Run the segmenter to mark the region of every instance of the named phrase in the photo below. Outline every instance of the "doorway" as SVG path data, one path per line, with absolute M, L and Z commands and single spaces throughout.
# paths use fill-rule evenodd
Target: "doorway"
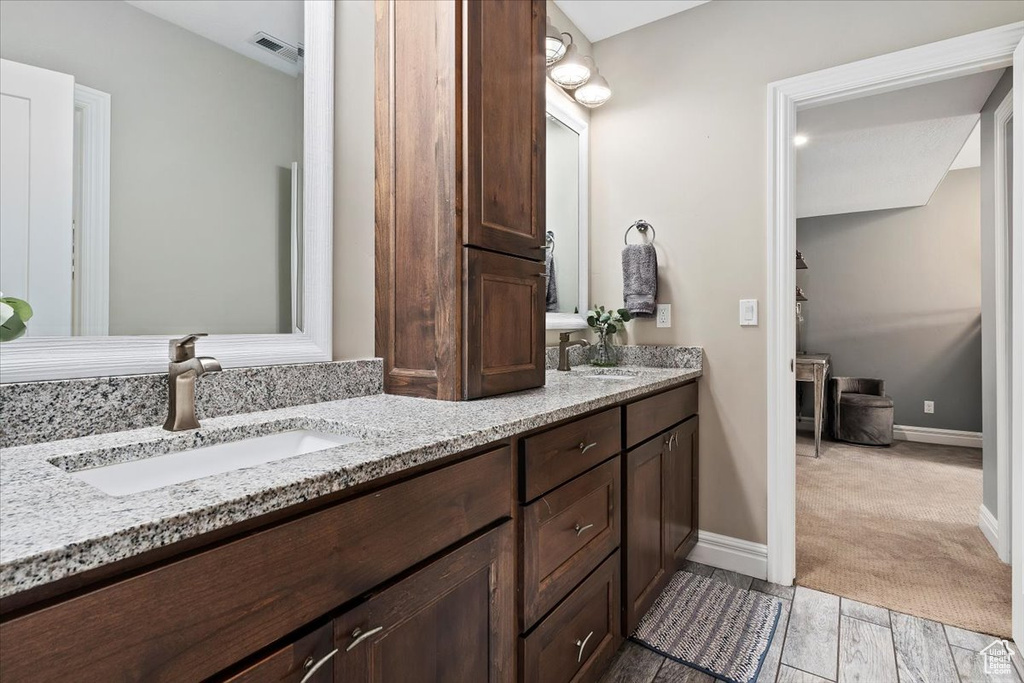
M 795 516 L 796 510 L 794 365 L 796 285 L 792 261 L 795 250 L 796 216 L 794 204 L 795 165 L 792 141 L 796 131 L 796 111 L 1014 65 L 1014 164 L 1019 178 L 1023 161 L 1020 131 L 1024 72 L 1024 24 L 1013 24 L 772 83 L 768 87 L 769 157 L 769 200 L 768 394 L 768 579 L 774 583 L 792 584 L 796 570 Z M 1009 437 L 999 456 L 1013 475 L 1010 495 L 1011 477 L 1004 478 L 1007 500 L 1020 499 L 1024 411 L 1021 364 L 1007 354 L 998 370 L 1007 380 L 1007 390 L 1003 406 Z M 1011 240 L 1005 284 L 1009 348 L 1020 349 L 1024 338 L 1024 314 L 1021 291 L 1024 284 L 1024 256 L 1020 239 Z M 1012 509 L 1013 523 L 1013 633 L 1016 639 L 1024 639 L 1024 584 L 1021 579 L 1022 524 L 1021 509 Z M 1013 234 L 1021 235 L 1021 187 L 1013 186 Z

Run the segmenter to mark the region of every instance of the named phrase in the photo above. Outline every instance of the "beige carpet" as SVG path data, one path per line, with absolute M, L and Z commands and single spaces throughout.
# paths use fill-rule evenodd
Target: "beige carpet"
M 797 438 L 797 584 L 971 630 L 1004 637 L 1011 637 L 1011 566 L 1000 561 L 978 526 L 982 486 L 981 451 L 974 449 L 897 441 L 891 448 L 869 448 L 823 441 L 821 459 L 813 457 L 813 441 L 801 433 Z

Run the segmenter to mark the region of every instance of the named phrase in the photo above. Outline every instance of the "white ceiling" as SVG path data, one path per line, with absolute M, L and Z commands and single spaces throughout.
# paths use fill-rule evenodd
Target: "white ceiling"
M 951 165 L 949 170 L 955 170 L 978 167 L 980 166 L 981 149 L 980 138 L 980 120 L 971 133 L 964 145 Z
M 239 2 L 235 0 L 125 0 L 128 4 L 208 39 L 256 61 L 293 76 L 299 74 L 300 67 L 250 43 L 254 34 L 261 31 L 295 46 L 303 43 L 304 17 L 302 0 L 262 0 L 258 2 Z
M 798 218 L 925 205 L 963 147 L 979 121 L 979 112 L 1003 72 L 997 70 L 803 111 L 798 114 L 797 131 L 808 138 L 807 144 L 797 149 L 797 176 L 796 199 Z
M 710 0 L 555 0 L 555 4 L 569 17 L 592 43 L 703 4 Z

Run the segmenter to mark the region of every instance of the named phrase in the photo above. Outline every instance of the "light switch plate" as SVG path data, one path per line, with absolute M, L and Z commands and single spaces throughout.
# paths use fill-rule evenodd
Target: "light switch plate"
M 934 414 L 934 401 L 925 400 L 924 403 L 924 413 L 929 414 Z
M 671 327 L 671 304 L 657 304 L 656 312 L 657 322 L 657 327 L 662 328 L 666 328 Z
M 758 301 L 755 299 L 740 300 L 739 317 L 739 324 L 742 326 L 758 326 Z

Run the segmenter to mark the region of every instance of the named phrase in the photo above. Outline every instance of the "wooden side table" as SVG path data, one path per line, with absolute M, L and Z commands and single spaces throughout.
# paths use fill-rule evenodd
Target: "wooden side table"
M 795 358 L 795 377 L 797 382 L 813 382 L 814 388 L 814 423 L 815 445 L 815 457 L 820 457 L 820 447 L 822 427 L 825 407 L 826 383 L 831 364 L 831 354 L 797 354 Z

